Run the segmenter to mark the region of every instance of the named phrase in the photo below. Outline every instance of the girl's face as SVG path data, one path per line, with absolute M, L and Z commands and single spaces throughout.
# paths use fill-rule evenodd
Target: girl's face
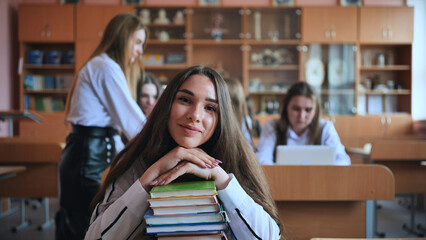
M 139 102 L 138 102 L 142 110 L 146 116 L 149 116 L 151 112 L 154 107 L 157 100 L 157 90 L 156 86 L 152 83 L 146 83 L 148 84 L 144 84 L 140 91 L 140 97 Z
M 143 53 L 143 45 L 146 39 L 146 34 L 143 28 L 139 30 L 137 30 L 134 34 L 134 36 L 130 37 L 128 44 L 128 48 L 130 60 L 130 63 L 134 63 L 137 58 Z
M 168 123 L 168 128 L 171 135 L 178 145 L 187 148 L 192 148 L 197 147 L 207 142 L 214 133 L 218 120 L 218 115 L 219 107 L 217 99 L 217 95 L 215 86 L 212 80 L 203 75 L 193 75 L 185 81 L 179 89 L 173 102 Z
M 315 106 L 314 100 L 308 97 L 302 96 L 296 96 L 292 97 L 287 107 L 288 119 L 292 128 L 296 133 L 296 134 L 301 135 L 307 128 L 312 121 L 316 111 Z

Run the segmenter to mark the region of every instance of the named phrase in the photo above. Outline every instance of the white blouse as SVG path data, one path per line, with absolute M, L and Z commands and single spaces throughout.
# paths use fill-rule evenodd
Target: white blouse
M 71 101 L 69 113 L 67 117 L 69 123 L 86 126 L 110 127 L 123 132 L 127 139 L 131 139 L 139 133 L 145 123 L 146 118 L 142 111 L 132 97 L 126 81 L 125 75 L 118 64 L 105 53 L 104 53 L 89 61 L 80 71 L 78 77 Z M 114 137 L 117 152 L 121 150 L 124 146 L 119 135 Z
M 277 139 L 276 138 L 275 127 L 279 119 L 275 119 L 269 121 L 265 123 L 262 129 L 261 135 L 257 144 L 256 149 L 257 149 L 256 156 L 258 160 L 261 164 L 270 165 L 274 164 L 274 158 L 273 154 L 274 152 Z M 335 165 L 350 165 L 351 163 L 350 158 L 345 151 L 345 148 L 340 141 L 338 134 L 332 122 L 327 120 L 321 119 L 320 121 L 320 125 L 323 128 L 321 136 L 321 145 L 324 145 L 336 147 L 336 154 Z M 287 135 L 287 145 L 308 145 L 310 134 L 310 130 L 308 129 L 303 133 L 299 136 L 290 128 L 288 128 Z

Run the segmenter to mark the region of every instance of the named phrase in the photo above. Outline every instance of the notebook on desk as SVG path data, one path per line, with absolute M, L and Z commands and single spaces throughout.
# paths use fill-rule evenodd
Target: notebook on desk
M 276 164 L 281 165 L 334 165 L 335 163 L 336 151 L 335 147 L 330 146 L 318 145 L 289 146 L 287 145 L 278 145 L 276 151 Z

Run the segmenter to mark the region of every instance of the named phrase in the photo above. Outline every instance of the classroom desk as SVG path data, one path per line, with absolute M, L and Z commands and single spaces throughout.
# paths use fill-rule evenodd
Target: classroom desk
M 279 214 L 285 226 L 287 238 L 297 240 L 307 240 L 314 237 L 337 237 L 366 238 L 367 222 L 366 200 L 390 200 L 394 198 L 394 180 L 393 175 L 389 169 L 380 165 L 366 165 L 361 164 L 348 166 L 304 166 L 266 165 L 262 166 L 278 208 Z
M 26 170 L 26 167 L 22 166 L 0 166 L 0 181 L 9 178 L 17 176 L 17 174 L 22 172 Z M 10 200 L 8 197 L 4 203 L 2 198 L 1 200 L 0 213 L 0 218 L 6 217 L 7 216 L 16 211 L 14 210 L 16 209 L 11 209 L 10 206 Z
M 371 151 L 361 148 L 346 148 L 347 152 L 354 155 L 359 156 L 363 158 L 364 163 L 375 163 L 387 166 L 393 173 L 395 177 L 395 193 L 426 193 L 426 166 L 422 165 L 422 161 L 426 161 L 426 139 L 417 137 L 412 138 L 406 137 L 405 138 L 381 140 L 377 140 L 372 143 Z
M 26 167 L 24 166 L 0 166 L 0 180 L 1 180 L 16 176 L 18 172 L 19 173 L 22 172 L 26 170 Z
M 381 140 L 377 140 L 372 143 L 371 150 L 356 148 L 347 148 L 348 153 L 362 158 L 364 163 L 379 164 L 387 166 L 392 172 L 395 178 L 395 194 L 410 194 L 411 204 L 414 205 L 415 194 L 422 194 L 426 193 L 426 165 L 422 164 L 422 162 L 426 161 L 426 141 L 425 137 L 413 136 L 414 137 L 406 136 L 405 137 Z M 415 209 L 411 207 L 410 220 L 409 225 L 404 225 L 404 228 L 409 232 L 416 234 L 415 225 Z
M 13 129 L 13 123 L 14 119 L 22 119 L 27 118 L 32 120 L 38 123 L 40 123 L 42 117 L 36 113 L 35 112 L 26 110 L 27 111 L 10 110 L 8 111 L 0 111 L 0 121 L 5 121 L 7 118 L 9 122 L 9 137 L 13 137 L 14 136 Z
M 0 197 L 34 198 L 39 197 L 58 197 L 58 166 L 62 149 L 61 143 L 47 140 L 33 139 L 9 138 L 0 138 L 0 166 L 5 165 L 20 165 L 26 167 L 26 171 L 19 175 L 18 177 L 6 179 L 0 182 Z
M 50 217 L 48 199 L 50 197 L 58 197 L 59 189 L 59 184 L 58 171 L 61 152 L 63 147 L 62 143 L 50 138 L 0 138 L 0 167 L 6 165 L 18 165 L 26 167 L 26 171 L 21 173 L 17 177 L 5 179 L 0 182 L 0 197 L 9 197 L 21 198 L 20 205 L 20 210 L 21 220 L 20 224 L 12 229 L 12 231 L 18 231 L 27 227 L 31 223 L 25 219 L 25 209 L 24 198 L 43 198 L 44 214 L 45 222 L 37 228 L 42 230 L 52 225 L 53 221 Z

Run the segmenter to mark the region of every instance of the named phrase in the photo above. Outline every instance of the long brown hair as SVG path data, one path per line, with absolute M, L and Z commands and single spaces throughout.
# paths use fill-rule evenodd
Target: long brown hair
M 140 78 L 137 83 L 136 92 L 136 100 L 139 106 L 140 106 L 141 91 L 144 85 L 149 84 L 154 84 L 155 88 L 156 86 L 156 91 L 155 99 L 158 99 L 162 92 L 162 89 L 158 80 L 153 73 L 145 72 Z
M 100 43 L 94 51 L 87 62 L 103 53 L 105 53 L 119 65 L 125 76 L 128 86 L 134 100 L 136 96 L 134 89 L 136 88 L 137 80 L 139 78 L 142 66 L 142 62 L 141 58 L 136 59 L 135 63 L 131 64 L 129 60 L 130 58 L 128 51 L 129 46 L 128 45 L 130 38 L 135 37 L 135 32 L 142 29 L 146 32 L 146 39 L 143 45 L 144 50 L 149 36 L 149 31 L 142 23 L 140 19 L 133 15 L 128 13 L 121 13 L 112 18 L 106 27 Z M 72 97 L 78 77 L 78 74 L 74 79 L 67 97 L 66 108 L 65 107 L 66 116 L 68 115 Z
M 124 173 L 135 161 L 139 161 L 145 171 L 159 159 L 178 145 L 171 136 L 168 130 L 168 122 L 171 110 L 176 94 L 183 83 L 193 75 L 202 75 L 211 79 L 215 84 L 219 106 L 218 121 L 216 128 L 211 138 L 205 143 L 199 147 L 212 157 L 223 160 L 221 166 L 226 172 L 233 173 L 241 185 L 248 194 L 269 213 L 271 217 L 275 220 L 282 230 L 283 226 L 279 218 L 276 206 L 269 187 L 261 167 L 254 154 L 238 127 L 239 124 L 235 119 L 230 102 L 230 98 L 226 83 L 223 79 L 216 71 L 209 67 L 199 66 L 193 66 L 177 74 L 174 79 L 170 82 L 155 106 L 143 129 L 116 157 L 111 165 L 111 169 L 99 191 L 92 201 L 92 211 L 97 203 L 101 202 L 105 194 L 106 189 L 110 184 Z
M 283 100 L 282 104 L 282 108 L 280 118 L 277 125 L 276 124 L 275 129 L 277 140 L 276 145 L 287 145 L 287 131 L 290 124 L 289 122 L 287 109 L 290 101 L 293 97 L 298 96 L 304 96 L 309 98 L 313 100 L 315 104 L 315 114 L 309 128 L 311 132 L 309 142 L 316 145 L 321 144 L 316 142 L 316 140 L 321 133 L 319 126 L 319 122 L 321 114 L 320 101 L 319 97 L 315 93 L 312 87 L 308 83 L 304 82 L 298 82 L 291 86 Z

